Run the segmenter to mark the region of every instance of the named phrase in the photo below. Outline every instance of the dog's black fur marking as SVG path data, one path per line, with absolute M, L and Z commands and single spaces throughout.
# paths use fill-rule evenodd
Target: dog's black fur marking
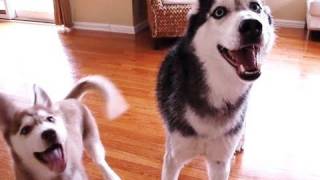
M 196 14 L 192 14 L 189 19 L 189 22 L 187 30 L 185 37 L 181 38 L 183 43 L 180 43 L 180 46 L 189 45 L 194 37 L 198 29 L 207 19 L 210 12 L 210 9 L 212 5 L 215 1 L 213 0 L 200 0 L 199 2 L 199 6 Z M 182 47 L 185 48 L 187 47 Z
M 198 12 L 190 16 L 189 25 L 186 34 L 169 53 L 162 64 L 158 75 L 157 88 L 157 94 L 159 109 L 170 132 L 179 131 L 184 136 L 194 136 L 198 135 L 185 118 L 185 113 L 187 104 L 199 117 L 214 117 L 218 116 L 227 118 L 233 116 L 245 102 L 249 90 L 245 93 L 233 104 L 225 101 L 225 108 L 216 108 L 207 101 L 209 88 L 206 82 L 203 66 L 194 52 L 194 48 L 192 47 L 191 43 L 198 29 L 207 19 L 210 12 L 210 8 L 214 2 L 213 0 L 202 0 L 200 2 Z
M 239 133 L 242 128 L 243 128 L 245 117 L 247 106 L 246 104 L 242 111 L 240 117 L 240 118 L 237 123 L 236 123 L 234 127 L 233 127 L 228 131 L 224 134 L 227 136 L 233 136 Z
M 183 37 L 177 45 L 167 56 L 160 69 L 157 86 L 157 94 L 160 111 L 167 125 L 170 132 L 177 130 L 179 130 L 183 136 L 192 136 L 197 134 L 195 130 L 191 127 L 184 117 L 186 103 L 198 101 L 196 100 L 200 97 L 194 97 L 206 92 L 208 88 L 205 82 L 202 66 L 193 52 L 194 51 L 190 44 L 200 26 L 206 21 L 210 8 L 214 1 L 212 0 L 201 0 L 199 3 L 198 12 L 190 17 L 187 31 L 185 37 Z M 198 87 L 196 88 L 187 88 L 189 87 Z M 203 103 L 203 101 L 198 103 L 199 104 Z
M 267 14 L 268 18 L 268 21 L 271 26 L 273 23 L 273 19 L 271 15 L 270 16 L 270 12 L 269 14 L 265 9 L 264 13 Z
M 273 22 L 271 15 L 268 14 L 268 21 L 271 26 Z
M 185 105 L 188 100 L 186 95 L 190 92 L 186 85 L 190 78 L 197 79 L 198 83 L 193 86 L 201 85 L 199 86 L 201 87 L 193 89 L 203 90 L 203 83 L 199 83 L 202 79 L 197 78 L 204 78 L 201 70 L 201 66 L 197 60 L 192 61 L 193 54 L 189 57 L 185 54 L 178 53 L 179 48 L 171 51 L 162 65 L 158 76 L 157 93 L 158 101 L 160 110 L 170 132 L 178 130 L 185 136 L 189 136 L 196 135 L 195 130 L 189 125 L 184 116 L 185 112 Z M 190 74 L 190 68 L 196 71 Z M 187 59 L 180 59 L 184 57 Z M 204 87 L 205 89 L 208 87 Z
M 224 134 L 227 136 L 232 136 L 238 134 L 241 129 L 242 129 L 244 120 L 242 116 L 241 117 L 241 118 L 239 122 L 231 129 L 226 133 Z

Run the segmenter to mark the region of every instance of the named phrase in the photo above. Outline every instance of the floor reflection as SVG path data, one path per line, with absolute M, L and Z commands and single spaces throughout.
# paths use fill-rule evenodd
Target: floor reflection
M 1 90 L 14 95 L 29 99 L 28 97 L 33 98 L 32 91 L 32 85 L 36 84 L 45 89 L 53 99 L 61 99 L 71 87 L 73 83 L 73 68 L 67 56 L 55 27 L 46 25 L 30 26 L 30 24 L 18 23 L 9 24 L 7 23 L 0 23 L 0 50 L 1 54 L 0 59 L 0 90 Z

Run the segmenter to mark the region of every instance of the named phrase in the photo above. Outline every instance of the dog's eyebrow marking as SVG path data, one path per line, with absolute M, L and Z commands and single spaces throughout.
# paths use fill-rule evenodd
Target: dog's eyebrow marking
M 10 128 L 10 133 L 13 134 L 17 134 L 21 127 L 22 121 L 24 118 L 28 117 L 32 118 L 32 121 L 30 123 L 31 126 L 37 125 L 42 123 L 42 121 L 36 117 L 39 116 L 45 116 L 51 113 L 50 109 L 45 108 L 40 106 L 36 106 L 31 110 L 25 110 L 18 113 L 16 115 L 13 121 L 12 128 Z
M 41 109 L 37 110 L 37 115 L 42 116 L 47 116 L 48 114 L 45 110 Z
M 241 10 L 246 9 L 245 5 L 243 4 L 242 4 L 241 0 L 235 0 L 235 9 L 237 10 Z M 248 3 L 252 2 L 256 2 L 260 4 L 261 4 L 261 1 L 257 0 L 251 0 L 249 1 L 249 0 L 244 2 Z
M 29 122 L 28 120 L 28 124 L 32 126 L 43 123 L 42 122 L 39 118 L 36 117 L 42 116 L 46 116 L 48 113 L 47 114 L 46 110 L 39 108 L 39 109 L 34 112 L 35 111 L 30 111 L 28 110 L 22 111 L 16 115 L 13 126 L 14 132 L 17 132 L 19 130 L 21 125 L 23 121 L 22 121 L 23 119 L 28 117 L 31 118 Z
M 240 11 L 240 10 L 244 10 L 248 7 L 246 7 L 247 5 L 245 4 L 251 2 L 252 2 L 256 1 L 254 0 L 248 1 L 250 0 L 244 2 L 246 3 L 244 3 L 243 4 L 242 0 L 235 0 L 235 10 Z
M 28 116 L 30 117 L 34 116 L 29 112 L 27 111 L 23 111 L 19 113 L 15 116 L 13 123 L 13 125 L 11 131 L 12 134 L 16 134 L 20 129 L 20 127 L 22 123 L 22 119 Z
M 237 10 L 238 10 L 238 9 L 241 5 L 241 4 L 240 0 L 235 0 L 235 6 Z
M 241 4 L 241 0 L 235 0 L 235 10 L 240 11 L 238 10 L 244 9 L 244 7 L 242 3 Z

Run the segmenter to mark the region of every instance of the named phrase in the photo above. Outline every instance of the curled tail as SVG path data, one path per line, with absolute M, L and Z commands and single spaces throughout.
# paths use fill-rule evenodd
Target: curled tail
M 106 108 L 107 114 L 110 119 L 112 119 L 116 118 L 126 111 L 128 108 L 128 106 L 123 96 L 111 81 L 101 76 L 100 76 L 94 75 L 96 76 L 90 76 L 80 79 L 70 92 L 65 98 L 66 99 L 76 99 L 80 100 L 82 96 L 83 96 L 90 90 L 97 90 L 101 92 L 104 97 L 105 101 L 107 105 Z

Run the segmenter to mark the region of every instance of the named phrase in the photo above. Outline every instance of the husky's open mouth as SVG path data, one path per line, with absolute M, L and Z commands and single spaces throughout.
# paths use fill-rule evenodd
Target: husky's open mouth
M 241 79 L 248 81 L 252 81 L 258 79 L 261 74 L 260 67 L 259 67 L 257 62 L 258 54 L 260 49 L 258 46 L 254 45 L 246 46 L 241 48 L 237 50 L 229 50 L 226 48 L 220 45 L 218 45 L 218 49 L 224 59 L 235 68 L 237 73 Z
M 51 145 L 49 148 L 42 152 L 35 152 L 34 155 L 39 161 L 47 166 L 50 170 L 60 173 L 64 171 L 66 167 L 66 161 L 65 161 L 63 149 L 61 144 L 53 144 L 55 145 Z

